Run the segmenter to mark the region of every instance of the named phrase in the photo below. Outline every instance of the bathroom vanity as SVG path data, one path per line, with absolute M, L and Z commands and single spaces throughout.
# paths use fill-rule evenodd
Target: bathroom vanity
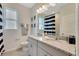
M 43 37 L 38 37 L 31 35 L 28 37 L 28 39 L 29 45 L 28 43 L 29 51 L 29 56 L 73 56 L 71 55 L 75 56 L 75 45 L 69 44 L 68 42 L 61 40 L 54 40 L 56 39 L 51 40 L 49 37 L 49 39 L 41 38 Z

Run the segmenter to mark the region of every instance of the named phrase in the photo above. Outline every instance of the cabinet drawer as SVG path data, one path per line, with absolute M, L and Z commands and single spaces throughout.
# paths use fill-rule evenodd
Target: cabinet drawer
M 50 56 L 50 54 L 46 53 L 44 50 L 39 47 L 38 48 L 38 56 Z
M 43 49 L 51 55 L 54 56 L 70 56 L 72 54 L 67 53 L 56 48 L 46 44 L 41 42 L 38 43 L 38 47 L 39 47 Z

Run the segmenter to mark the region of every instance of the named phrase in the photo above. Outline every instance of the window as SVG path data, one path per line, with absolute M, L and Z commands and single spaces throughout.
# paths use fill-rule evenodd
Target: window
M 7 8 L 5 10 L 5 14 L 4 12 L 5 16 L 4 14 L 5 22 L 5 29 L 17 29 L 17 14 L 16 10 Z
M 12 9 L 6 9 L 6 14 L 5 12 L 6 19 L 18 20 L 17 19 L 17 14 L 16 10 Z
M 6 25 L 5 29 L 17 29 L 17 22 L 13 20 L 6 20 Z
M 44 17 L 40 16 L 39 19 L 39 30 L 44 30 Z

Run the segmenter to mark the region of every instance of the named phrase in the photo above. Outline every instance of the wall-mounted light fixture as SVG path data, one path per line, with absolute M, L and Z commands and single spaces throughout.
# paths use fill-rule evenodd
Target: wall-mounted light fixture
M 37 9 L 37 13 L 41 13 L 47 10 L 48 9 L 48 5 L 43 5 Z
M 50 3 L 46 5 L 43 5 L 36 10 L 36 11 L 38 14 L 41 13 L 46 12 L 44 11 L 48 10 L 49 5 L 50 6 L 55 7 L 56 4 L 54 3 Z

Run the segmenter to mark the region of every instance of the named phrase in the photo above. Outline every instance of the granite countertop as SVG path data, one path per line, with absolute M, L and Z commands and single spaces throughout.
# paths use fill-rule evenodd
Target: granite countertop
M 50 45 L 52 47 L 54 47 L 63 51 L 69 53 L 73 55 L 75 55 L 75 45 L 71 44 L 70 44 L 66 41 L 62 40 L 58 40 L 52 39 L 51 41 L 50 37 L 48 41 L 47 39 L 37 36 L 30 35 L 29 37 L 30 37 L 43 43 Z M 62 49 L 62 47 L 63 47 L 63 48 Z

